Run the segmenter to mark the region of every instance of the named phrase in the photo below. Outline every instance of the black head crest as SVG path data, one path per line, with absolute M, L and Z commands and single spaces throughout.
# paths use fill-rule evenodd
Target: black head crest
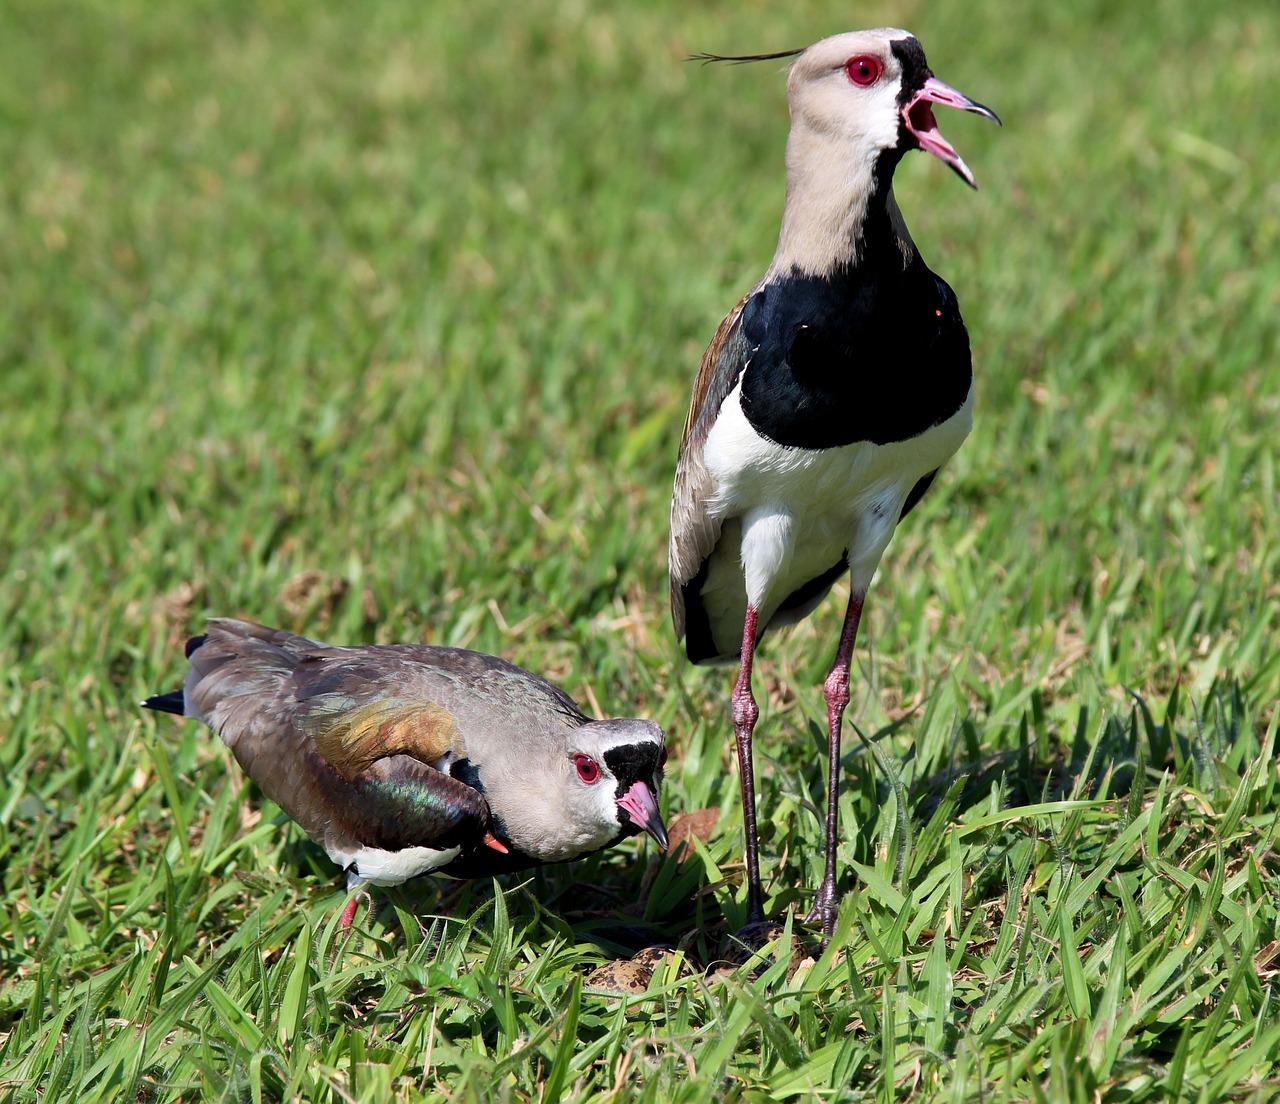
M 716 62 L 727 62 L 738 64 L 768 60 L 775 60 L 795 57 L 803 52 L 803 48 L 772 53 L 751 55 L 719 55 L 708 53 L 700 53 L 689 56 L 688 61 L 701 61 L 704 65 Z

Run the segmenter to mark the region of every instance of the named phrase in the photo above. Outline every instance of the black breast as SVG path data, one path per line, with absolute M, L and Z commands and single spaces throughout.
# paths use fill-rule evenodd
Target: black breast
M 780 445 L 810 449 L 830 448 L 865 441 L 882 444 L 909 439 L 946 420 L 962 406 L 970 389 L 972 372 L 968 338 L 953 291 L 918 258 L 903 271 L 899 253 L 895 263 L 838 270 L 830 278 L 793 274 L 762 288 L 743 309 L 742 324 L 753 353 L 742 380 L 742 408 L 756 431 Z

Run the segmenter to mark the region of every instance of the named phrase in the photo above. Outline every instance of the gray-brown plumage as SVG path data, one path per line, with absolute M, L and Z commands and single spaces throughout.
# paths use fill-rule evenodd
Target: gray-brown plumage
M 468 878 L 575 859 L 645 830 L 664 848 L 667 840 L 657 805 L 666 753 L 662 728 L 639 719 L 590 720 L 560 688 L 499 658 L 462 649 L 424 645 L 337 647 L 246 621 L 216 619 L 185 648 L 191 666 L 182 690 L 146 699 L 143 706 L 201 720 L 222 738 L 247 774 L 348 872 L 349 882 L 392 885 L 433 869 Z
M 676 468 L 669 553 L 673 623 L 692 663 L 737 663 L 731 709 L 743 791 L 749 921 L 763 920 L 752 779 L 752 737 L 759 711 L 750 686 L 755 649 L 766 630 L 794 623 L 811 613 L 840 577 L 850 578 L 851 594 L 835 658 L 824 684 L 828 718 L 827 862 L 810 917 L 831 932 L 838 900 L 835 869 L 841 727 L 858 624 L 868 586 L 896 527 L 962 443 L 972 424 L 973 375 L 967 334 L 952 289 L 928 268 L 911 237 L 892 191 L 894 169 L 908 151 L 933 153 L 973 187 L 974 176 L 937 126 L 932 107 L 940 104 L 996 120 L 994 112 L 933 77 L 920 43 L 904 30 L 884 28 L 832 36 L 791 55 L 788 94 L 792 124 L 786 150 L 786 195 L 775 256 L 760 280 L 724 319 L 706 351 L 693 390 Z

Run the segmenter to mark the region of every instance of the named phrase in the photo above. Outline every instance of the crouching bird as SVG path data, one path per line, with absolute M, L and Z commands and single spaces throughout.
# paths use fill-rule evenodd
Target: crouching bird
M 467 879 L 579 858 L 644 830 L 665 850 L 667 839 L 658 804 L 666 756 L 664 731 L 656 724 L 640 719 L 589 720 L 562 689 L 499 658 L 463 649 L 422 645 L 336 647 L 250 622 L 217 618 L 185 646 L 190 668 L 181 691 L 149 697 L 142 706 L 203 721 L 229 746 L 245 773 L 348 873 L 348 884 L 394 885 L 431 870 Z M 353 896 L 341 918 L 349 928 L 357 905 Z
M 839 644 L 824 686 L 829 738 L 825 873 L 808 919 L 832 932 L 838 899 L 835 863 L 841 730 L 856 632 L 868 586 L 897 524 L 915 505 L 972 428 L 973 379 L 968 338 L 953 291 L 921 259 L 892 193 L 893 171 L 906 151 L 925 149 L 976 188 L 972 172 L 937 127 L 932 106 L 946 105 L 999 121 L 993 112 L 933 77 L 920 43 L 905 30 L 881 29 L 836 35 L 798 52 L 730 58 L 701 54 L 705 60 L 744 61 L 792 57 L 787 88 L 792 126 L 787 144 L 785 202 L 776 252 L 764 276 L 723 321 L 703 357 L 687 418 L 675 476 L 669 552 L 673 622 L 692 663 L 739 663 L 731 710 L 743 794 L 749 923 L 763 919 L 752 767 L 752 734 L 759 712 L 750 687 L 754 652 L 764 630 L 807 617 L 839 577 L 849 576 L 851 593 Z

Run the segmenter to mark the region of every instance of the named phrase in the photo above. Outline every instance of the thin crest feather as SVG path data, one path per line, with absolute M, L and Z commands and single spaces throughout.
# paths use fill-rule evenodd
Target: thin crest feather
M 688 61 L 699 61 L 704 65 L 716 62 L 728 62 L 734 64 L 741 64 L 759 61 L 786 59 L 795 57 L 802 53 L 805 48 L 799 48 L 780 52 L 751 55 L 720 55 L 709 53 L 700 53 L 689 56 Z

